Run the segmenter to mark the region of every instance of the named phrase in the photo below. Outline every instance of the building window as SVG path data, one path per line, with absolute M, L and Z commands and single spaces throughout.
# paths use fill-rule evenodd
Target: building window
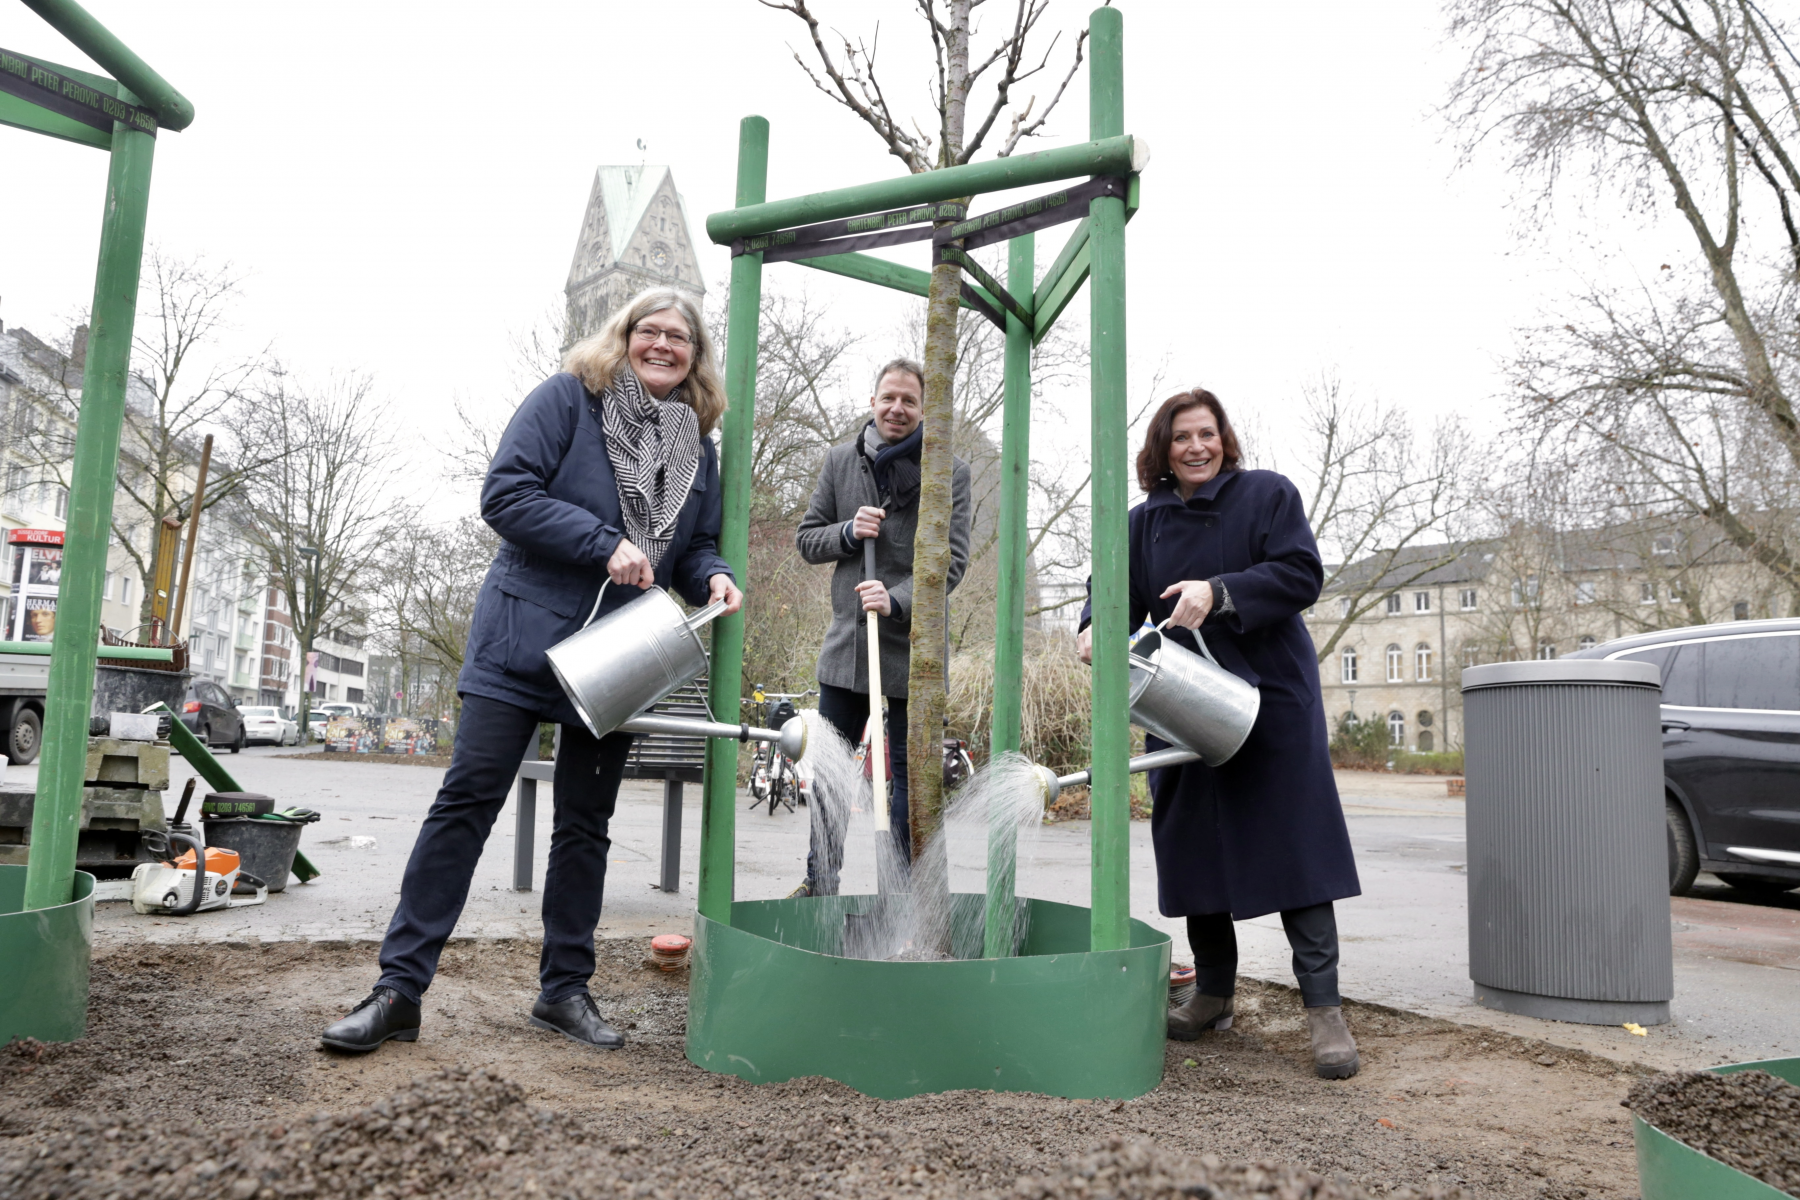
M 345 695 L 346 700 L 353 703 L 360 703 L 364 701 L 364 690 L 359 688 L 345 688 Z
M 1417 682 L 1429 682 L 1432 678 L 1432 651 L 1430 645 L 1426 643 L 1419 643 L 1415 649 L 1415 671 Z
M 1742 600 L 1733 603 L 1733 620 L 1740 621 L 1749 619 L 1749 602 Z
M 1390 744 L 1394 747 L 1404 747 L 1406 723 L 1404 715 L 1397 711 L 1393 711 L 1388 714 L 1387 721 L 1390 733 Z
M 1656 601 L 1656 586 L 1654 582 L 1646 581 L 1640 584 L 1640 603 L 1653 605 Z
M 120 596 L 120 602 L 127 605 L 132 602 L 133 580 L 128 576 L 121 577 Z
M 1345 647 L 1341 653 L 1341 681 L 1346 684 L 1358 682 L 1358 666 L 1357 651 L 1352 647 Z
M 1340 617 L 1348 617 L 1352 609 L 1352 599 L 1349 597 L 1343 597 L 1339 599 L 1339 609 Z
M 1460 591 L 1460 607 L 1462 611 L 1474 611 L 1477 607 L 1477 589 L 1467 588 Z
M 1578 648 L 1584 650 L 1591 648 L 1597 644 L 1597 639 L 1591 634 L 1581 635 L 1578 641 Z
M 1462 651 L 1462 663 L 1465 668 L 1480 665 L 1481 654 L 1479 646 L 1474 644 L 1465 644 Z
M 1423 613 L 1431 611 L 1431 594 L 1427 591 L 1418 591 L 1413 594 L 1415 612 Z
M 1398 615 L 1401 611 L 1401 597 L 1396 593 L 1387 595 L 1384 600 L 1385 611 L 1387 615 Z
M 1595 581 L 1577 581 L 1574 594 L 1574 600 L 1577 605 L 1593 604 L 1597 597 L 1597 586 Z
M 1655 537 L 1653 544 L 1653 553 L 1660 555 L 1672 554 L 1674 549 L 1673 537 L 1669 535 Z
M 114 598 L 115 586 L 115 572 L 111 571 L 106 571 L 104 579 L 103 598 L 109 601 Z
M 1397 644 L 1390 644 L 1386 649 L 1386 682 L 1402 682 L 1403 653 L 1401 647 Z
M 1540 660 L 1553 660 L 1559 657 L 1554 643 L 1547 641 L 1542 641 L 1538 644 L 1536 657 Z
M 1679 578 L 1670 580 L 1666 589 L 1666 594 L 1669 601 L 1678 602 L 1684 598 L 1686 593 L 1683 583 Z
M 1515 578 L 1512 583 L 1511 592 L 1512 603 L 1514 607 L 1523 607 L 1529 603 L 1535 602 L 1538 596 L 1538 577 L 1533 574 L 1521 579 Z

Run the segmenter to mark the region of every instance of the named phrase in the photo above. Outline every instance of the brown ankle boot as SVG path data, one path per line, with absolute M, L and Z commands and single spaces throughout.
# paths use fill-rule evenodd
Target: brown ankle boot
M 1316 1075 L 1326 1079 L 1340 1079 L 1352 1077 L 1359 1071 L 1360 1063 L 1357 1046 L 1344 1020 L 1341 1006 L 1306 1007 Z
M 1178 1006 L 1170 1007 L 1167 1012 L 1167 1035 L 1170 1039 L 1186 1041 L 1197 1040 L 1201 1033 L 1208 1029 L 1228 1030 L 1232 1023 L 1234 1008 L 1234 997 L 1216 997 L 1195 992 L 1187 1001 Z

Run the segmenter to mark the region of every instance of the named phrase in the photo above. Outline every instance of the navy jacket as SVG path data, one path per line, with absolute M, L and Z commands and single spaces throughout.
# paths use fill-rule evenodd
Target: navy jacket
M 620 502 L 602 427 L 600 399 L 569 373 L 557 373 L 533 390 L 513 416 L 492 460 L 481 494 L 481 516 L 504 539 L 480 589 L 458 685 L 459 694 L 484 696 L 538 712 L 547 720 L 580 725 L 580 719 L 550 670 L 545 651 L 582 628 L 606 575 L 605 566 L 624 534 Z M 672 587 L 692 605 L 706 603 L 711 575 L 733 573 L 717 551 L 723 509 L 716 450 L 708 438 L 702 442 L 702 458 L 670 546 L 655 573 L 656 586 Z M 600 617 L 642 592 L 638 588 L 613 585 L 607 589 Z
M 1153 842 L 1157 861 L 1160 911 L 1168 917 L 1228 912 L 1237 920 L 1359 895 L 1360 887 L 1328 753 L 1328 736 L 1314 647 L 1301 616 L 1319 597 L 1324 572 L 1300 495 L 1289 479 L 1270 471 L 1233 471 L 1214 476 L 1185 503 L 1173 490 L 1158 489 L 1129 516 L 1130 624 L 1134 631 L 1147 617 L 1157 624 L 1171 614 L 1178 597 L 1159 597 L 1175 581 L 1220 579 L 1235 608 L 1231 614 L 1211 613 L 1200 631 L 1222 667 L 1259 688 L 1262 700 L 1258 718 L 1241 750 L 1218 769 L 1195 763 L 1151 773 Z M 1194 649 L 1191 631 L 1169 627 L 1168 636 Z M 1165 745 L 1153 736 L 1146 741 L 1151 750 Z

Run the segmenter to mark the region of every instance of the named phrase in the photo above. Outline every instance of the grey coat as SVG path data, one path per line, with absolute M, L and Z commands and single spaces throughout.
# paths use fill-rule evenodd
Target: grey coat
M 880 506 L 871 465 L 859 449 L 858 438 L 828 451 L 818 483 L 796 536 L 797 549 L 808 563 L 837 563 L 832 579 L 832 622 L 819 655 L 818 682 L 865 693 L 869 692 L 866 625 L 855 588 L 863 579 L 862 545 L 847 540 L 845 527 L 860 506 Z M 913 543 L 918 521 L 917 499 L 903 507 L 888 506 L 876 544 L 876 573 L 888 589 L 894 615 L 879 619 L 882 695 L 904 699 L 908 693 L 913 578 Z M 971 484 L 969 464 L 956 457 L 953 467 L 948 588 L 955 589 L 967 568 L 970 537 Z

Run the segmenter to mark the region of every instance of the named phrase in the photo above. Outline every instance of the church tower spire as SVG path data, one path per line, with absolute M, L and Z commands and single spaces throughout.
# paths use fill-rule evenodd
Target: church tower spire
M 703 297 L 705 290 L 683 204 L 667 165 L 601 166 L 596 171 L 565 291 L 567 301 L 566 346 L 600 329 L 609 315 L 639 290 L 656 285 L 674 286 Z

